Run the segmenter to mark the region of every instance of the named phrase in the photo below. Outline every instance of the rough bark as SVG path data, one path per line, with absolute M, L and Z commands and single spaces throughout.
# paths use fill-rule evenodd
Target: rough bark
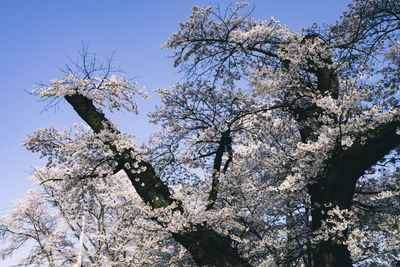
M 251 266 L 246 260 L 242 259 L 236 249 L 231 246 L 232 240 L 228 237 L 222 235 L 203 225 L 195 225 L 192 230 L 187 230 L 186 232 L 172 233 L 173 238 L 187 249 L 196 263 L 201 266 L 207 265 L 214 266 Z M 183 208 L 179 202 L 172 198 L 169 189 L 155 173 L 151 163 L 144 161 L 139 162 L 128 153 L 119 156 L 115 159 L 119 166 L 124 166 L 128 162 L 131 166 L 138 162 L 139 167 L 145 167 L 145 171 L 138 173 L 133 173 L 124 167 L 123 168 L 135 189 L 144 202 L 154 208 L 167 207 L 174 203 L 177 205 L 175 212 L 183 212 Z M 111 128 L 111 124 L 102 112 L 94 106 L 93 101 L 81 95 L 80 94 L 65 96 L 65 98 L 83 120 L 92 128 L 95 133 L 98 133 L 109 125 L 111 130 L 119 131 Z
M 309 187 L 309 192 L 311 196 L 312 210 L 312 229 L 316 230 L 321 227 L 322 221 L 326 219 L 326 213 L 330 207 L 325 206 L 337 206 L 341 209 L 350 209 L 351 207 L 357 181 L 367 170 L 400 144 L 400 135 L 396 134 L 396 129 L 400 126 L 400 122 L 396 120 L 388 123 L 364 134 L 371 137 L 363 144 L 357 142 L 350 148 L 344 151 L 339 146 L 328 163 L 328 168 L 325 175 L 317 179 L 317 182 Z M 346 245 L 341 244 L 338 240 L 331 239 L 322 242 L 314 248 L 313 253 L 314 262 L 315 266 L 352 266 L 350 255 Z M 346 236 L 346 231 L 342 234 Z

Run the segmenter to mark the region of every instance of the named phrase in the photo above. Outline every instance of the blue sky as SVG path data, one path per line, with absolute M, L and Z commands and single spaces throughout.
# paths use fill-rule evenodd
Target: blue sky
M 24 90 L 30 91 L 34 83 L 62 77 L 58 69 L 68 61 L 68 57 L 76 57 L 83 42 L 89 45 L 90 51 L 95 52 L 101 57 L 106 57 L 116 50 L 115 64 L 136 80 L 150 92 L 159 87 L 167 87 L 183 77 L 172 67 L 171 51 L 159 49 L 168 37 L 179 29 L 178 23 L 185 21 L 190 14 L 192 5 L 206 6 L 218 4 L 225 6 L 233 1 L 185 0 L 112 1 L 72 0 L 57 1 L 51 0 L 1 0 L 0 5 L 0 90 L 2 94 L 0 101 L 0 111 L 2 122 L 0 133 L 0 164 L 2 185 L 0 189 L 0 215 L 4 214 L 12 205 L 12 200 L 23 197 L 25 193 L 31 186 L 27 178 L 32 172 L 32 167 L 41 165 L 42 161 L 35 155 L 21 147 L 21 141 L 37 129 L 54 125 L 59 128 L 70 127 L 73 122 L 80 122 L 79 118 L 67 104 L 61 104 L 58 111 L 42 112 L 45 103 L 37 102 L 37 98 L 27 94 Z M 331 24 L 335 22 L 350 1 L 346 0 L 255 0 L 250 2 L 251 7 L 255 7 L 252 16 L 261 19 L 266 19 L 273 16 L 291 29 L 299 31 L 315 22 Z M 146 141 L 148 136 L 156 127 L 148 125 L 145 114 L 153 109 L 155 104 L 159 104 L 157 97 L 152 94 L 154 98 L 140 106 L 141 116 L 125 113 L 115 113 L 110 117 L 123 131 L 136 134 L 140 143 Z

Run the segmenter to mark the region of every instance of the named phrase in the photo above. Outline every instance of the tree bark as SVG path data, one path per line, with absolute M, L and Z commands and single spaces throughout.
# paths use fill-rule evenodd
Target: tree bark
M 232 248 L 230 238 L 221 236 L 213 230 L 198 226 L 196 230 L 180 234 L 173 234 L 175 240 L 184 246 L 190 253 L 198 265 L 203 266 L 232 266 L 239 267 L 252 266 L 240 257 L 236 249 Z
M 343 151 L 339 144 L 328 163 L 328 168 L 326 174 L 318 178 L 316 183 L 309 186 L 309 192 L 311 196 L 312 210 L 312 229 L 315 231 L 321 227 L 322 223 L 327 217 L 327 213 L 330 207 L 338 206 L 342 210 L 351 208 L 353 198 L 357 181 L 367 170 L 400 144 L 400 135 L 396 134 L 396 129 L 400 126 L 400 122 L 396 120 L 380 126 L 373 130 L 366 132 L 364 136 L 371 136 L 363 145 L 360 141 L 355 142 L 353 146 Z M 323 241 L 314 248 L 313 252 L 314 266 L 352 266 L 352 262 L 347 247 L 338 240 L 331 238 L 326 241 Z M 343 231 L 343 236 L 347 237 L 347 232 Z

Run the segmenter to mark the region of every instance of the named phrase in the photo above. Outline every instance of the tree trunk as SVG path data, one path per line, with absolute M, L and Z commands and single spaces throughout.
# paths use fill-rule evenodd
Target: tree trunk
M 241 258 L 235 249 L 231 245 L 231 240 L 227 237 L 222 237 L 214 231 L 198 225 L 197 229 L 189 232 L 173 234 L 174 239 L 184 246 L 190 253 L 196 263 L 201 266 L 218 266 L 250 267 L 251 265 Z
M 322 241 L 317 247 L 313 249 L 314 267 L 345 267 L 352 266 L 352 262 L 348 248 L 347 250 L 347 245 L 340 244 L 336 244 L 331 240 L 326 241 Z
M 316 179 L 317 181 L 308 187 L 311 198 L 312 210 L 312 230 L 315 231 L 321 227 L 323 221 L 328 218 L 327 213 L 330 209 L 337 206 L 340 210 L 351 209 L 354 194 L 357 181 L 367 170 L 400 144 L 400 136 L 396 132 L 400 122 L 398 120 L 389 122 L 371 130 L 365 132 L 364 135 L 370 137 L 362 144 L 358 140 L 349 148 L 344 151 L 339 143 L 326 164 L 327 168 L 325 173 Z M 327 241 L 322 241 L 313 248 L 313 258 L 315 266 L 352 266 L 352 261 L 346 245 L 342 244 L 340 239 L 344 240 L 347 236 L 347 230 L 344 230 L 341 235 L 330 237 Z
M 317 183 L 310 187 L 312 210 L 311 214 L 312 216 L 312 229 L 315 233 L 322 226 L 322 222 L 328 218 L 327 213 L 329 209 L 338 206 L 341 210 L 346 209 L 350 209 L 353 193 L 349 190 L 345 190 L 339 191 L 322 183 Z M 323 240 L 313 246 L 312 252 L 313 258 L 313 266 L 318 267 L 345 267 L 352 266 L 351 256 L 346 244 L 341 243 L 347 236 L 347 230 L 344 230 L 341 234 L 342 238 L 334 236 L 327 240 Z M 354 185 L 346 185 L 348 189 L 355 188 L 355 182 Z

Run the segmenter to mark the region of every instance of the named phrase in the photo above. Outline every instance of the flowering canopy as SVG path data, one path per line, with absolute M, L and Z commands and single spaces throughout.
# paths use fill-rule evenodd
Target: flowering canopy
M 174 50 L 175 65 L 187 73 L 187 80 L 167 88 L 158 89 L 163 105 L 148 116 L 161 127 L 152 137 L 148 146 L 138 149 L 129 135 L 123 134 L 106 117 L 101 108 L 138 111 L 132 99 L 137 92 L 136 86 L 109 73 L 98 77 L 95 70 L 83 68 L 81 78 L 74 74 L 51 82 L 49 86 L 35 87 L 34 92 L 41 98 L 64 98 L 89 126 L 76 126 L 73 134 L 51 128 L 38 130 L 25 141 L 26 147 L 48 159 L 47 167 L 37 170 L 34 176 L 41 189 L 30 193 L 21 207 L 26 210 L 10 213 L 0 224 L 2 237 L 13 237 L 1 255 L 8 255 L 28 239 L 36 240 L 36 246 L 26 261 L 55 265 L 55 258 L 62 256 L 65 264 L 74 262 L 77 257 L 73 239 L 86 232 L 84 261 L 90 264 L 106 263 L 111 266 L 171 265 L 252 266 L 348 266 L 375 263 L 393 265 L 399 261 L 400 219 L 399 201 L 398 146 L 400 142 L 399 81 L 399 27 L 400 7 L 397 0 L 354 0 L 341 20 L 328 28 L 313 27 L 301 33 L 292 32 L 274 19 L 258 21 L 240 14 L 247 5 L 241 3 L 223 13 L 210 8 L 193 7 L 193 13 L 167 41 L 163 46 Z M 22 225 L 26 218 L 32 218 L 30 224 L 42 226 L 33 230 Z M 83 228 L 80 220 L 85 213 L 89 223 Z M 51 248 L 49 244 L 66 248 L 62 253 Z

